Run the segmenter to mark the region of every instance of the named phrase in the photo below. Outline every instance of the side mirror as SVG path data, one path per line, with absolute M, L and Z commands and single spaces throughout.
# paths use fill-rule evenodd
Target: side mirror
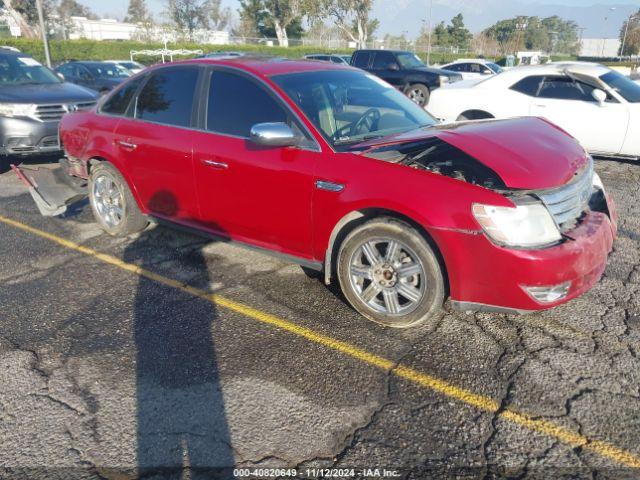
M 388 65 L 388 69 L 392 71 L 399 71 L 400 69 L 398 64 L 396 63 L 391 63 Z
M 64 82 L 65 80 L 65 78 L 63 74 L 59 72 L 55 72 L 58 77 Z
M 252 142 L 258 145 L 270 147 L 282 147 L 295 146 L 299 144 L 300 140 L 299 136 L 285 123 L 278 122 L 276 123 L 260 123 L 253 126 L 250 132 L 250 138 Z
M 592 92 L 592 97 L 597 101 L 600 106 L 604 105 L 607 99 L 607 95 L 603 90 L 599 89 L 594 89 Z

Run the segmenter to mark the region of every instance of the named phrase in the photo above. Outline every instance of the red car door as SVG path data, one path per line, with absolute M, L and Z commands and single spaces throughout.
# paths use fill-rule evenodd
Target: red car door
M 309 259 L 312 254 L 311 204 L 314 187 L 314 169 L 320 155 L 316 143 L 310 141 L 310 148 L 258 146 L 248 139 L 252 125 L 267 122 L 284 122 L 294 126 L 295 122 L 291 113 L 267 86 L 243 74 L 221 69 L 212 72 L 207 92 L 208 104 L 202 119 L 205 130 L 195 133 L 194 150 L 194 170 L 200 204 L 201 219 L 206 228 L 216 233 L 258 246 Z
M 193 177 L 192 152 L 195 115 L 193 106 L 198 79 L 201 69 L 196 66 L 175 66 L 159 69 L 151 74 L 134 101 L 132 115 L 121 120 L 116 129 L 114 140 L 129 177 L 145 210 L 155 216 L 189 224 L 197 222 L 198 206 Z

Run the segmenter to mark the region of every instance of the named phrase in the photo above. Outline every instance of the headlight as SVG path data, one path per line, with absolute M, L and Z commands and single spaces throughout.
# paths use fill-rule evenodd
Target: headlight
M 514 207 L 502 207 L 478 204 L 473 204 L 472 211 L 474 216 L 485 232 L 495 243 L 516 247 L 538 247 L 558 242 L 562 237 L 550 213 L 544 205 L 537 203 L 528 205 L 521 205 Z
M 32 115 L 35 111 L 36 106 L 33 104 L 7 103 L 0 103 L 0 116 L 10 117 L 17 116 L 27 116 Z

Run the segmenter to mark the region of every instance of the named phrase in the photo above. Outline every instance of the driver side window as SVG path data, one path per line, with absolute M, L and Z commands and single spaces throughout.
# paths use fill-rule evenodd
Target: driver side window
M 594 88 L 586 84 L 576 81 L 571 78 L 562 76 L 556 76 L 552 77 L 546 77 L 539 91 L 538 97 L 542 98 L 568 100 L 572 100 L 593 102 L 597 101 L 592 96 L 592 92 Z
M 209 88 L 206 121 L 206 129 L 213 132 L 245 138 L 249 137 L 252 126 L 259 123 L 274 122 L 288 122 L 288 115 L 281 105 L 266 91 L 254 82 L 244 76 L 224 71 L 214 71 L 211 76 Z

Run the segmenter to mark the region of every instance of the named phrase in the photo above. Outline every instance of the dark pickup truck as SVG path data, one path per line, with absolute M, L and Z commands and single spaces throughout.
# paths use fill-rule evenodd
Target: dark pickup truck
M 458 73 L 426 66 L 414 53 L 407 51 L 373 50 L 358 50 L 352 55 L 351 65 L 376 75 L 407 95 L 410 99 L 423 108 L 428 104 L 431 91 L 445 84 L 462 80 L 462 76 Z

